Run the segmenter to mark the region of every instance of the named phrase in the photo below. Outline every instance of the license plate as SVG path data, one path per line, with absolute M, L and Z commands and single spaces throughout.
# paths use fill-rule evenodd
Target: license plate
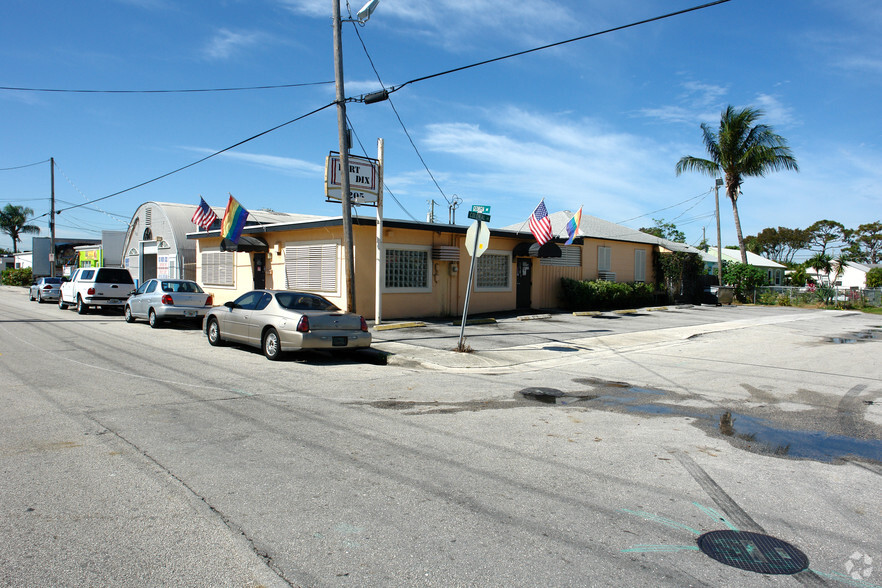
M 109 299 L 108 302 L 110 304 L 119 304 L 119 299 Z
M 332 338 L 332 346 L 346 346 L 349 339 L 345 336 L 335 336 L 333 337 Z
M 194 310 L 186 310 L 188 311 L 184 311 L 184 316 L 189 318 L 196 317 L 198 313 Z

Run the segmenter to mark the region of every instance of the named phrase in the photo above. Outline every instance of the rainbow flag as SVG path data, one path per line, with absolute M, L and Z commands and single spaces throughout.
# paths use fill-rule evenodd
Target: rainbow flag
M 221 237 L 229 240 L 234 243 L 238 242 L 248 216 L 248 211 L 243 207 L 230 195 L 228 203 L 221 225 Z
M 581 220 L 582 210 L 581 205 L 580 208 L 574 216 L 570 219 L 565 227 L 568 235 L 568 238 L 564 245 L 571 245 L 578 231 Z

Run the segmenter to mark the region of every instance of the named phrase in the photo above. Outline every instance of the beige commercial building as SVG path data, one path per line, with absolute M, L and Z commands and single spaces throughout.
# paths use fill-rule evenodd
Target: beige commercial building
M 621 282 L 654 282 L 653 257 L 661 242 L 653 236 L 585 215 L 573 245 L 565 245 L 566 235 L 564 228 L 572 213 L 560 212 L 551 215 L 553 233 L 560 237 L 540 248 L 525 225 L 491 230 L 487 249 L 476 261 L 468 314 L 559 307 L 561 277 L 584 280 L 604 279 Z M 376 319 L 377 290 L 380 294 L 380 315 L 382 319 L 461 316 L 465 302 L 471 258 L 465 245 L 467 226 L 384 219 L 379 264 L 376 219 L 357 217 L 353 219 L 353 235 L 356 311 L 369 319 Z M 310 217 L 288 222 L 251 223 L 251 217 L 237 245 L 221 239 L 218 230 L 187 234 L 188 239 L 196 242 L 195 279 L 214 295 L 215 304 L 222 304 L 252 289 L 263 288 L 302 290 L 321 294 L 342 308 L 347 308 L 343 244 L 343 222 L 341 217 Z

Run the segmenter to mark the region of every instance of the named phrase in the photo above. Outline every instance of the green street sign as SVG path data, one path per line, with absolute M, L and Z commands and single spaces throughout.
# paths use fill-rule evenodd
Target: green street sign
M 472 205 L 471 210 L 473 212 L 481 214 L 487 214 L 489 215 L 491 207 L 486 205 Z
M 468 218 L 485 222 L 490 222 L 490 214 L 484 214 L 473 210 L 468 212 Z

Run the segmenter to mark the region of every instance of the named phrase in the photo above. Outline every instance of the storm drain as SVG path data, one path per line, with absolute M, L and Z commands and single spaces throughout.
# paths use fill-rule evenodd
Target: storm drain
M 719 530 L 706 533 L 698 537 L 698 545 L 701 552 L 724 564 L 741 569 L 764 574 L 795 574 L 808 568 L 808 557 L 794 546 L 777 538 L 758 533 L 727 530 Z

